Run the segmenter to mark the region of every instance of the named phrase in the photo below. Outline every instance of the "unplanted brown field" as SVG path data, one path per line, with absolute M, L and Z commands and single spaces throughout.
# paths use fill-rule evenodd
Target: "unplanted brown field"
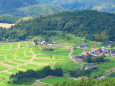
M 14 24 L 10 24 L 4 23 L 0 23 L 0 27 L 7 28 L 7 29 L 11 27 L 12 26 L 14 26 Z

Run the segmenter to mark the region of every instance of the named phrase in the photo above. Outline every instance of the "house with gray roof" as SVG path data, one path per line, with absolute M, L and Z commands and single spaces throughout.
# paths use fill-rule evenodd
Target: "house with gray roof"
M 86 43 L 82 43 L 80 46 L 80 48 L 86 49 L 88 46 Z
M 84 70 L 91 69 L 96 69 L 97 67 L 97 65 L 87 65 L 83 67 Z
M 113 56 L 115 56 L 115 49 L 111 49 L 110 51 L 110 55 Z

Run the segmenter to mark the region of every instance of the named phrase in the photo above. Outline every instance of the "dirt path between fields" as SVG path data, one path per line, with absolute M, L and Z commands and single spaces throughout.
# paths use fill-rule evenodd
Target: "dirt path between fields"
M 72 56 L 73 51 L 73 47 L 71 47 L 71 50 L 69 54 L 68 55 L 73 62 L 76 62 L 75 58 L 74 60 Z
M 34 53 L 31 48 L 32 55 L 33 53 L 31 60 L 26 62 L 22 64 L 20 64 L 16 66 L 14 66 L 2 71 L 0 71 L 0 73 L 2 73 L 9 70 L 13 69 L 18 68 L 21 66 L 22 66 L 32 63 L 32 61 L 36 58 L 36 54 L 34 54 Z M 10 59 L 9 61 L 11 62 Z M 14 61 L 13 63 L 15 63 Z M 24 51 L 24 53 L 25 53 L 25 52 Z M 20 59 L 19 58 L 19 60 L 20 60 Z M 23 61 L 24 61 L 24 60 L 23 59 Z

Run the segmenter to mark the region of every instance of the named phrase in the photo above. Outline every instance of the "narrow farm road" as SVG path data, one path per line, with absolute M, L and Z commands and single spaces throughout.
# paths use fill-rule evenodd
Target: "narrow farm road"
M 69 54 L 68 55 L 73 62 L 76 62 L 75 59 L 73 59 L 72 55 L 73 51 L 73 47 L 71 47 L 71 50 Z

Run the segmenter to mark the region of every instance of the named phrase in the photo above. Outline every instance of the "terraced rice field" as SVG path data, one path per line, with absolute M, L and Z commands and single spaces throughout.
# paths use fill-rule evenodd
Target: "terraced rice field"
M 14 73 L 16 73 L 20 71 L 24 71 L 32 69 L 34 70 L 38 70 L 46 66 L 51 66 L 53 68 L 59 63 L 60 65 L 60 62 L 68 62 L 70 60 L 68 56 L 68 54 L 70 51 L 70 49 L 62 47 L 50 46 L 51 47 L 47 46 L 36 46 L 31 43 L 25 42 L 18 42 L 16 43 L 1 44 L 0 47 L 0 81 L 6 81 L 8 80 L 10 75 Z M 52 49 L 51 51 L 46 49 Z

